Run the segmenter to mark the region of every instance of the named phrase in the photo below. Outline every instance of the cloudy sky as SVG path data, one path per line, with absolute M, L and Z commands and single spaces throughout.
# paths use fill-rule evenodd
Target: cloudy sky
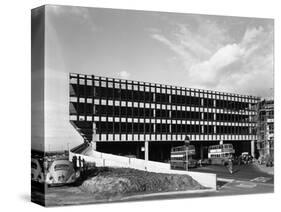
M 222 91 L 256 95 L 263 97 L 271 96 L 273 89 L 273 19 L 267 19 L 232 17 L 152 12 L 100 9 L 77 7 L 64 7 L 48 6 L 47 20 L 53 29 L 50 35 L 55 37 L 56 44 L 53 51 L 59 51 L 64 63 L 64 68 L 69 72 L 84 73 L 161 83 Z M 54 58 L 49 65 L 56 69 L 59 61 Z
M 68 144 L 72 147 L 83 142 L 81 137 L 69 122 L 69 73 L 79 73 L 121 78 L 188 87 L 193 88 L 208 89 L 227 92 L 255 95 L 262 97 L 272 96 L 273 90 L 273 20 L 231 17 L 183 14 L 153 12 L 101 9 L 78 7 L 47 6 L 45 21 L 45 59 L 44 116 L 45 148 L 52 150 L 59 150 L 66 149 Z

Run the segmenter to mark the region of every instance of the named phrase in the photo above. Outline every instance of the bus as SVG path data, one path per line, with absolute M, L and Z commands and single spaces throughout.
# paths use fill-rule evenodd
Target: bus
M 174 147 L 171 149 L 170 161 L 171 169 L 179 169 L 188 170 L 188 168 L 193 168 L 197 166 L 197 161 L 192 158 L 196 153 L 194 145 L 189 145 L 188 147 L 185 145 L 182 146 Z
M 232 158 L 235 151 L 232 144 L 221 144 L 219 145 L 215 145 L 209 146 L 208 151 L 208 159 L 209 159 L 211 164 L 226 165 L 228 164 L 229 158 Z

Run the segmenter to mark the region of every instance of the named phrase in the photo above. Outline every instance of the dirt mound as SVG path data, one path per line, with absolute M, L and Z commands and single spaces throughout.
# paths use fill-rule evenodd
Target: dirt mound
M 137 170 L 125 168 L 99 168 L 93 176 L 85 180 L 80 187 L 82 190 L 92 194 L 96 199 L 103 199 L 118 198 L 124 196 L 136 194 L 141 193 L 151 193 L 156 192 L 175 191 L 192 190 L 203 189 L 204 187 L 187 175 L 167 174 L 148 172 Z

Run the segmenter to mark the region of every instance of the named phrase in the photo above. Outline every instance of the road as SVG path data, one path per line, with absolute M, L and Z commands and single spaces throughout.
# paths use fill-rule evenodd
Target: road
M 104 202 L 135 201 L 151 200 L 166 199 L 183 198 L 204 197 L 214 196 L 237 195 L 249 194 L 266 193 L 272 193 L 274 190 L 274 179 L 273 175 L 266 173 L 260 171 L 256 166 L 251 164 L 251 165 L 234 166 L 234 173 L 230 174 L 227 168 L 223 166 L 216 166 L 212 165 L 210 166 L 200 167 L 190 170 L 201 172 L 216 173 L 218 178 L 216 191 L 203 192 L 199 191 L 198 193 L 182 193 L 166 192 L 164 195 L 155 193 L 151 195 L 142 194 L 124 198 L 125 199 L 119 198 L 107 200 L 94 200 L 89 194 L 82 191 L 78 187 L 72 186 L 68 186 L 48 188 L 46 194 L 45 199 L 42 194 L 42 196 L 45 200 L 46 205 L 52 206 L 57 205 L 61 205 L 84 204 Z M 37 191 L 36 198 L 41 196 Z
M 217 177 L 220 178 L 234 179 L 236 180 L 249 181 L 266 183 L 273 184 L 274 180 L 274 176 L 270 174 L 261 171 L 253 164 L 249 164 L 247 165 L 239 165 L 241 166 L 235 165 L 233 167 L 233 174 L 231 174 L 225 166 L 217 165 L 213 165 L 195 168 L 196 169 L 191 169 L 190 171 L 200 172 L 213 173 L 217 174 Z
M 183 198 L 204 197 L 232 195 L 256 194 L 261 193 L 274 193 L 274 176 L 270 174 L 260 171 L 253 163 L 248 165 L 234 166 L 234 173 L 230 174 L 227 168 L 223 166 L 219 166 L 213 165 L 191 169 L 190 171 L 210 173 L 214 173 L 217 174 L 218 181 L 217 182 L 217 191 L 206 192 L 200 193 L 178 194 L 174 194 L 158 195 L 151 196 L 139 195 L 125 200 L 128 201 L 148 200 L 167 199 Z

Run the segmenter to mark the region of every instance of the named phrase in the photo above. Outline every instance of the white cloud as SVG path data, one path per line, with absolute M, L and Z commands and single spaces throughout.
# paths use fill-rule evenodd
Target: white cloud
M 124 79 L 128 79 L 129 78 L 131 74 L 128 72 L 124 70 L 118 73 L 117 74 L 118 77 Z
M 151 37 L 170 48 L 178 57 L 184 66 L 186 73 L 186 80 L 189 86 L 210 89 L 221 90 L 231 92 L 237 92 L 248 93 L 256 95 L 268 95 L 269 88 L 273 86 L 273 32 L 271 24 L 266 29 L 262 26 L 254 27 L 245 27 L 244 33 L 240 39 L 235 38 L 229 33 L 221 27 L 214 23 L 210 22 L 204 22 L 198 25 L 197 30 L 191 30 L 190 27 L 183 25 L 177 25 L 179 29 L 172 32 L 172 35 L 154 34 Z
M 240 59 L 243 55 L 244 53 L 244 49 L 240 48 L 239 45 L 235 44 L 229 44 L 221 48 L 216 52 L 214 53 L 210 59 L 197 64 L 192 65 L 190 69 L 190 73 L 189 76 L 196 82 L 200 82 L 200 84 L 215 85 L 217 84 L 218 76 L 221 69 L 235 62 Z

